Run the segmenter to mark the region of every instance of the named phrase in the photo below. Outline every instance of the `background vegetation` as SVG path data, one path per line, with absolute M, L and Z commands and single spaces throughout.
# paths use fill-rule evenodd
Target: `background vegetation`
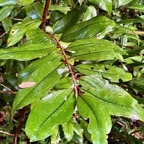
M 69 143 L 86 144 L 90 143 L 97 144 L 144 144 L 144 112 L 143 108 L 144 102 L 144 62 L 143 56 L 144 52 L 143 48 L 144 42 L 143 38 L 144 32 L 144 0 L 52 0 L 0 0 L 0 83 L 0 143 L 25 144 L 31 143 L 40 144 L 49 144 L 54 143 L 65 144 Z

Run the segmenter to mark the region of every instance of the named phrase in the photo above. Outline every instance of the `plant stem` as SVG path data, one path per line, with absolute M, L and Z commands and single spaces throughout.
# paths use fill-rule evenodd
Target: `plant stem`
M 20 118 L 18 127 L 14 135 L 13 143 L 11 144 L 17 144 L 17 139 L 21 131 L 24 124 L 24 122 L 25 120 L 27 107 L 23 107 L 21 110 L 21 117 Z
M 42 22 L 40 26 L 40 29 L 43 29 L 43 31 L 46 23 L 47 18 L 46 20 L 48 13 L 49 6 L 50 4 L 50 0 L 46 0 L 45 7 L 43 13 Z
M 59 40 L 52 34 L 48 33 L 57 43 L 58 46 L 61 50 L 64 57 L 66 63 L 69 70 L 69 72 L 72 78 L 74 86 L 74 91 L 76 96 L 78 96 L 78 86 L 75 75 L 74 75 L 71 64 L 70 63 L 65 52 L 65 48 L 62 47 Z
M 2 131 L 0 129 L 0 133 L 7 135 L 14 136 L 14 135 L 4 131 Z

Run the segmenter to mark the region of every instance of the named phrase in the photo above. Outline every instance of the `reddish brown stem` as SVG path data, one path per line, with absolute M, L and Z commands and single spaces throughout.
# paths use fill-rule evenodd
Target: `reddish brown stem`
M 48 12 L 49 7 L 50 3 L 50 0 L 46 0 L 45 7 L 43 13 L 42 22 L 40 26 L 41 27 L 39 28 L 44 30 L 45 25 L 46 23 Z
M 20 118 L 18 127 L 14 135 L 13 143 L 11 144 L 17 144 L 17 140 L 20 133 L 23 127 L 26 115 L 26 113 L 27 107 L 23 107 L 25 108 L 21 109 L 21 117 Z
M 69 72 L 72 78 L 74 86 L 74 90 L 76 97 L 78 94 L 78 87 L 75 75 L 74 75 L 71 64 L 70 63 L 68 58 L 67 57 L 66 53 L 65 52 L 65 48 L 62 47 L 59 40 L 52 34 L 48 34 L 57 42 L 58 46 L 58 48 L 60 48 L 65 60 L 65 65 L 66 63 L 69 70 Z

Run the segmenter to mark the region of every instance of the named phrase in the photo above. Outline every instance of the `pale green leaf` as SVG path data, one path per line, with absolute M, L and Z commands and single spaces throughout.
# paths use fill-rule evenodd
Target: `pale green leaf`
M 32 109 L 27 121 L 25 130 L 27 134 L 31 141 L 37 141 L 45 138 L 51 135 L 54 127 L 57 125 L 63 124 L 69 121 L 71 117 L 75 107 L 75 101 L 74 96 L 71 90 L 71 89 L 69 90 L 63 90 L 52 93 L 48 95 L 41 100 L 37 103 L 35 105 Z
M 59 126 L 57 125 L 52 129 L 51 142 L 53 144 L 59 143 L 59 139 L 60 141 L 59 136 L 59 132 L 58 134 L 59 130 Z
M 121 56 L 123 52 L 120 47 L 113 43 L 109 41 L 105 40 L 98 40 L 94 38 L 87 38 L 89 39 L 84 39 L 75 41 L 69 45 L 68 49 L 69 53 L 70 51 L 72 56 L 73 57 L 80 60 L 95 60 L 100 61 L 107 60 L 111 60 L 116 58 L 122 60 Z
M 127 4 L 133 1 L 134 0 L 113 0 L 113 1 L 115 5 L 115 7 L 125 6 Z
M 0 0 L 0 6 L 13 5 L 17 4 L 17 0 Z
M 35 85 L 31 87 L 22 89 L 20 89 L 16 96 L 15 101 L 14 99 L 12 110 L 12 115 L 15 111 L 15 110 L 19 109 L 25 106 L 34 102 L 48 94 L 48 91 L 52 89 L 59 80 L 61 76 L 58 72 L 58 68 L 63 64 L 60 62 L 60 58 L 56 51 L 55 52 L 51 54 L 36 61 L 35 61 L 25 69 L 19 74 L 19 79 L 23 81 L 21 82 L 35 82 Z
M 20 41 L 24 35 L 27 31 L 32 30 L 38 28 L 41 22 L 40 20 L 28 20 L 24 21 L 22 23 L 18 23 L 13 26 L 10 32 L 8 39 L 8 47 L 13 45 Z
M 17 4 L 21 6 L 28 5 L 34 2 L 34 0 L 17 0 Z
M 74 125 L 72 120 L 69 120 L 68 122 L 62 125 L 63 131 L 66 139 L 69 143 L 72 139 L 74 134 Z
M 97 12 L 94 6 L 90 5 L 87 9 L 83 17 L 83 21 L 86 21 L 96 16 L 97 16 Z
M 102 75 L 103 77 L 108 79 L 112 82 L 119 82 L 119 80 L 122 80 L 123 82 L 132 80 L 132 76 L 131 73 L 126 72 L 121 68 L 119 68 L 114 66 L 106 65 L 98 64 L 96 65 L 92 64 L 86 65 L 82 64 L 77 66 L 76 65 L 76 69 L 81 73 L 87 75 L 93 75 L 98 73 Z
M 62 12 L 66 14 L 69 10 L 70 12 L 70 7 L 66 6 L 54 5 L 51 4 L 49 8 L 49 10 L 53 11 L 57 11 L 55 10 Z
M 103 104 L 96 99 L 91 95 L 87 93 L 85 95 L 81 96 L 79 96 L 77 100 L 78 110 L 80 114 L 84 119 L 89 118 L 88 131 L 91 135 L 91 139 L 93 143 L 94 144 L 107 144 L 107 135 L 110 131 L 112 126 L 111 121 L 111 119 L 109 113 Z
M 106 80 L 102 79 L 101 75 L 95 75 L 91 76 L 86 76 L 82 78 L 81 77 L 80 83 L 82 86 L 82 90 L 86 92 L 86 94 L 93 96 L 93 97 L 105 106 L 111 115 L 122 116 L 128 117 L 134 120 L 144 120 L 144 111 L 142 107 L 137 103 L 137 101 L 124 90 L 120 87 L 116 85 L 111 84 Z
M 112 0 L 99 0 L 101 1 L 97 0 L 90 0 L 88 1 L 96 5 L 100 8 L 107 11 L 109 14 L 112 12 Z
M 66 31 L 62 34 L 61 39 L 63 41 L 69 42 L 79 39 L 87 38 L 90 37 L 95 36 L 99 33 L 101 32 L 109 26 L 115 27 L 116 26 L 115 22 L 104 16 L 98 16 L 96 17 L 95 17 L 87 21 L 82 22 L 72 26 Z
M 4 20 L 7 16 L 9 16 L 14 7 L 12 6 L 6 6 L 0 9 L 0 21 Z
M 49 42 L 44 42 L 42 43 L 35 44 L 33 43 L 26 43 L 21 46 L 14 47 L 10 48 L 2 49 L 0 51 L 0 59 L 13 59 L 23 61 L 29 60 L 43 56 L 55 50 L 56 49 L 54 44 L 50 44 Z
M 137 11 L 144 12 L 144 6 L 139 4 L 135 4 L 133 5 L 128 7 L 128 8 L 133 9 Z

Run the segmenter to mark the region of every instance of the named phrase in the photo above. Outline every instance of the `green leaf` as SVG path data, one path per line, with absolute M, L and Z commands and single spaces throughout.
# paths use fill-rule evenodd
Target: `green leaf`
M 25 21 L 21 22 L 23 23 L 18 23 L 14 25 L 10 32 L 8 40 L 8 47 L 13 45 L 20 41 L 24 35 L 27 31 L 32 30 L 38 28 L 41 22 L 42 21 L 36 20 L 27 20 Z
M 134 4 L 134 5 L 128 7 L 128 8 L 133 9 L 137 11 L 144 12 L 144 10 L 143 5 L 138 4 Z
M 144 78 L 142 77 L 138 78 L 137 78 L 132 81 L 133 85 L 131 86 L 135 89 L 136 89 L 141 92 L 144 93 Z
M 12 21 L 10 19 L 6 18 L 2 21 L 2 23 L 3 27 L 6 32 L 8 32 L 12 26 Z
M 49 90 L 51 90 L 59 80 L 61 76 L 58 71 L 58 68 L 63 64 L 60 62 L 60 58 L 57 52 L 53 52 L 53 53 L 36 61 L 35 61 L 23 70 L 19 75 L 19 79 L 23 81 L 21 82 L 32 82 L 36 83 L 35 85 L 27 88 L 21 89 L 19 90 L 13 103 L 12 113 L 13 115 L 14 111 L 23 107 L 34 102 L 48 94 Z
M 74 129 L 75 133 L 81 137 L 82 139 L 83 137 L 83 131 L 80 125 L 77 121 L 75 121 L 73 122 L 74 126 Z
M 108 143 L 106 139 L 107 139 L 107 136 L 106 136 L 110 131 L 112 126 L 111 121 L 111 119 L 109 113 L 105 107 L 105 106 L 92 96 L 87 93 L 85 95 L 81 96 L 79 96 L 77 100 L 78 110 L 80 114 L 84 119 L 89 118 L 88 132 L 91 134 L 91 139 L 93 143 L 94 144 L 106 144 Z
M 100 8 L 106 11 L 110 14 L 112 11 L 112 1 L 110 0 L 99 0 L 101 1 L 97 0 L 90 0 L 88 1 L 96 5 Z
M 75 41 L 69 45 L 68 49 L 69 53 L 70 51 L 72 56 L 73 57 L 79 60 L 98 60 L 96 61 L 111 60 L 116 58 L 122 60 L 123 60 L 122 56 L 121 55 L 123 52 L 120 47 L 113 43 L 109 41 L 105 40 L 98 40 L 94 38 L 87 38 L 89 39 L 84 39 Z
M 135 99 L 130 96 L 127 92 L 120 87 L 116 85 L 108 84 L 110 83 L 106 80 L 102 79 L 101 75 L 94 75 L 92 76 L 87 76 L 83 77 L 80 79 L 80 83 L 82 87 L 82 90 L 86 92 L 86 94 L 93 96 L 94 98 L 104 105 L 111 115 L 122 116 L 128 117 L 132 119 L 136 120 L 138 119 L 143 121 L 144 119 L 144 112 L 143 108 L 139 105 Z
M 34 3 L 33 3 L 30 5 L 25 6 L 26 12 L 26 13 L 28 16 L 29 17 L 33 19 L 42 19 L 43 10 L 43 6 L 40 2 L 36 2 Z
M 80 19 L 82 15 L 85 10 L 85 7 L 77 7 L 75 8 L 70 11 L 65 15 L 64 16 L 63 18 L 56 22 L 57 23 L 53 26 L 54 32 L 55 33 L 59 34 L 60 33 L 64 32 L 70 27 L 77 23 Z
M 52 144 L 59 143 L 59 137 L 58 139 L 59 133 L 58 135 L 59 127 L 58 125 L 53 128 L 51 138 L 51 142 Z
M 112 82 L 119 82 L 119 80 L 122 80 L 123 82 L 132 80 L 132 76 L 131 73 L 126 72 L 122 69 L 117 67 L 104 64 L 102 65 L 103 64 L 98 64 L 96 65 L 92 64 L 86 65 L 83 64 L 76 66 L 76 69 L 81 73 L 87 75 L 101 74 L 103 77 L 108 79 Z
M 19 46 L 11 48 L 1 49 L 0 52 L 0 59 L 5 59 L 3 60 L 9 59 L 13 59 L 23 61 L 29 60 L 43 56 L 49 53 L 50 53 L 56 49 L 54 44 L 50 44 L 49 42 L 44 42 L 42 43 L 35 44 L 33 43 L 26 43 L 21 46 Z
M 14 7 L 12 6 L 6 6 L 0 9 L 0 21 L 4 20 L 7 16 L 9 16 Z
M 35 105 L 32 109 L 27 121 L 25 130 L 27 134 L 31 141 L 37 141 L 45 138 L 51 135 L 54 127 L 58 125 L 63 124 L 69 121 L 71 117 L 75 107 L 75 100 L 72 92 L 71 89 L 69 90 L 63 90 L 52 93 L 48 95 L 41 100 L 37 103 Z
M 17 4 L 21 6 L 28 5 L 34 2 L 34 0 L 17 0 Z
M 54 11 L 58 11 L 62 12 L 66 14 L 68 10 L 69 11 L 70 11 L 70 7 L 66 6 L 54 5 L 51 4 L 49 7 L 49 10 Z
M 62 125 L 62 126 L 64 133 L 65 136 L 67 141 L 70 142 L 72 140 L 74 133 L 74 125 L 72 120 L 69 120 L 68 122 Z
M 96 16 L 97 14 L 97 12 L 94 6 L 89 6 L 86 11 L 83 17 L 83 21 L 86 21 Z
M 13 5 L 17 4 L 17 0 L 0 0 L 0 6 Z
M 113 0 L 113 2 L 114 2 L 116 7 L 124 6 L 129 3 L 133 1 L 134 0 Z
M 61 39 L 62 41 L 69 42 L 79 39 L 87 38 L 90 37 L 95 36 L 99 33 L 101 32 L 109 26 L 113 26 L 112 27 L 116 26 L 115 22 L 104 16 L 99 16 L 95 17 L 87 21 L 82 22 L 70 27 L 69 29 L 62 34 Z

